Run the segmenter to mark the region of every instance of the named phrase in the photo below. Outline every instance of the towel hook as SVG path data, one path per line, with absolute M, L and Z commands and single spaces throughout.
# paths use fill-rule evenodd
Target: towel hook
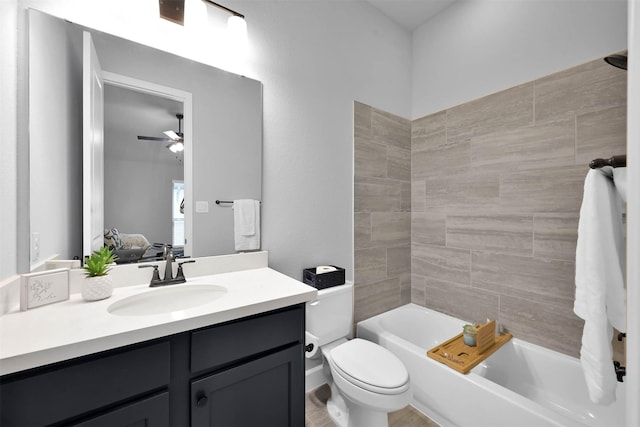
M 617 155 L 611 157 L 607 159 L 598 158 L 591 161 L 589 165 L 591 169 L 600 168 L 606 166 L 610 166 L 615 168 L 620 167 L 626 167 L 626 155 Z

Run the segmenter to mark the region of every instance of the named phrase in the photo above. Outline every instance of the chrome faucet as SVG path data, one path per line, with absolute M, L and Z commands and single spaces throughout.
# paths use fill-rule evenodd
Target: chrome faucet
M 163 257 L 165 260 L 165 270 L 164 277 L 161 279 L 159 275 L 158 265 L 140 265 L 139 268 L 153 268 L 152 277 L 149 286 L 153 287 L 163 286 L 187 282 L 183 271 L 182 265 L 186 263 L 193 263 L 197 261 L 193 260 L 178 262 L 178 269 L 175 277 L 173 277 L 173 262 L 175 261 L 175 257 L 172 251 L 165 244 L 163 247 Z

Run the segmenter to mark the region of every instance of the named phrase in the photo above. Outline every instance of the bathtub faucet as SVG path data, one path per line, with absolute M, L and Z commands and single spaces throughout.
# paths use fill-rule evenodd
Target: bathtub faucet
M 614 360 L 613 362 L 616 375 L 618 383 L 619 382 L 623 382 L 623 378 L 626 374 L 626 367 L 622 366 L 621 366 L 620 362 Z

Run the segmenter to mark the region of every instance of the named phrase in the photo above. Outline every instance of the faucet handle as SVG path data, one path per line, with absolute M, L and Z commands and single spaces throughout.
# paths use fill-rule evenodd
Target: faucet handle
M 176 279 L 181 280 L 186 280 L 184 274 L 183 270 L 182 265 L 186 263 L 194 263 L 197 261 L 192 259 L 187 261 L 178 262 L 178 269 L 176 275 Z
M 153 268 L 152 277 L 149 286 L 151 287 L 155 287 L 161 280 L 159 274 L 158 265 L 139 265 L 138 268 Z

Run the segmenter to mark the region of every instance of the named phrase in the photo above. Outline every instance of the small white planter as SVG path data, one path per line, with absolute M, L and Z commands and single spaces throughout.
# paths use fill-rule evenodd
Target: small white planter
M 81 294 L 84 299 L 88 301 L 95 301 L 109 298 L 113 292 L 113 286 L 112 279 L 108 274 L 103 276 L 85 277 L 82 283 L 81 290 Z

